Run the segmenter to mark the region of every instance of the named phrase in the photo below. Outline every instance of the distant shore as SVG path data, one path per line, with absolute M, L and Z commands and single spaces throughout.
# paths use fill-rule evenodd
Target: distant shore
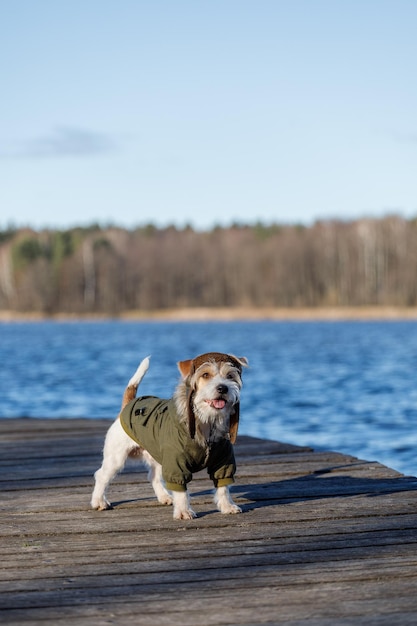
M 47 320 L 66 321 L 79 321 L 116 319 L 130 321 L 162 320 L 173 321 L 226 321 L 249 320 L 297 320 L 301 321 L 318 320 L 326 321 L 349 320 L 398 320 L 403 319 L 412 320 L 417 319 L 417 307 L 336 307 L 314 308 L 256 308 L 252 307 L 226 308 L 187 308 L 151 311 L 130 311 L 117 314 L 82 314 L 60 313 L 52 315 L 46 315 L 40 312 L 25 313 L 10 311 L 0 311 L 0 322 L 19 322 L 24 321 L 31 322 Z

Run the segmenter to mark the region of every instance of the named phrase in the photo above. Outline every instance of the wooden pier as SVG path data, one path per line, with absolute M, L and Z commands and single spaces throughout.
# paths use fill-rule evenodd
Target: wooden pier
M 94 472 L 100 464 L 103 438 L 110 422 L 105 420 L 66 420 L 4 419 L 0 421 L 0 543 L 0 624 L 48 624 L 52 626 L 133 625 L 248 625 L 263 624 L 305 626 L 401 626 L 417 624 L 417 478 L 407 477 L 381 465 L 334 452 L 324 452 L 241 436 L 236 447 L 238 474 L 233 493 L 235 501 L 243 508 L 243 514 L 227 516 L 214 511 L 211 486 L 205 471 L 195 476 L 190 488 L 198 518 L 189 522 L 172 520 L 172 508 L 157 504 L 142 466 L 130 463 L 109 490 L 115 509 L 104 512 L 91 511 L 89 505 Z

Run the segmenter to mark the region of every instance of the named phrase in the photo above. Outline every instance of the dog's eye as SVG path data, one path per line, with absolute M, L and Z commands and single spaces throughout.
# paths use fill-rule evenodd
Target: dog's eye
M 202 378 L 207 379 L 211 378 L 210 377 L 210 374 L 207 372 L 206 372 L 202 374 Z
M 235 375 L 233 373 L 229 373 L 228 375 L 227 373 L 227 379 L 232 380 L 236 379 L 235 378 Z

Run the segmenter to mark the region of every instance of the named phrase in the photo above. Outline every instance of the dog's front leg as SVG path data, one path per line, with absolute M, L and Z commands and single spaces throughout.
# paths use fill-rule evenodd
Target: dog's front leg
M 188 491 L 181 492 L 173 491 L 172 493 L 173 497 L 173 501 L 174 509 L 173 518 L 178 520 L 185 519 L 192 519 L 198 516 L 191 508 L 189 500 L 189 496 Z
M 236 514 L 242 512 L 241 508 L 234 503 L 230 494 L 228 486 L 217 487 L 214 499 L 219 511 L 224 514 Z

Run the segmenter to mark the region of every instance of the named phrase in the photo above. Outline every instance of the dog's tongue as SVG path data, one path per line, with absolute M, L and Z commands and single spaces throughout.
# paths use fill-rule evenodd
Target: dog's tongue
M 227 402 L 223 399 L 216 399 L 211 402 L 211 404 L 212 406 L 217 409 L 222 409 L 225 407 L 226 403 Z

